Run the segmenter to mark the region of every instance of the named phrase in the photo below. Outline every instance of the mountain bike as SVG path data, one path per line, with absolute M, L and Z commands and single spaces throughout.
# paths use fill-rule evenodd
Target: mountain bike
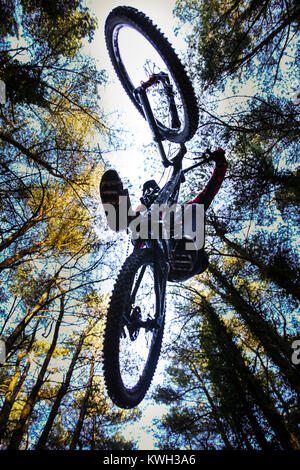
M 197 103 L 193 87 L 184 68 L 170 43 L 146 15 L 131 7 L 116 7 L 107 17 L 105 27 L 106 44 L 113 67 L 124 89 L 137 110 L 148 123 L 164 167 L 172 167 L 172 174 L 162 189 L 152 180 L 145 183 L 141 201 L 147 209 L 144 215 L 150 220 L 154 207 L 165 205 L 170 207 L 177 203 L 180 186 L 184 180 L 184 175 L 190 170 L 211 160 L 209 149 L 203 153 L 201 160 L 182 170 L 182 162 L 186 152 L 185 142 L 192 138 L 197 129 L 199 117 Z M 115 282 L 108 309 L 104 336 L 103 357 L 104 377 L 108 393 L 113 402 L 122 408 L 131 408 L 137 406 L 144 398 L 151 384 L 157 365 L 161 350 L 165 319 L 166 288 L 171 267 L 174 262 L 174 245 L 176 241 L 171 230 L 168 237 L 162 236 L 165 228 L 161 226 L 161 236 L 153 238 L 149 230 L 148 236 L 135 240 L 133 251 L 126 259 Z M 164 149 L 163 140 L 181 145 L 175 157 L 169 158 Z

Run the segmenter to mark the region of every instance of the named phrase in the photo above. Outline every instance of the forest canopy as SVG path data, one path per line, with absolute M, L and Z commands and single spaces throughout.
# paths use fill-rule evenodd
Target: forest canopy
M 161 448 L 218 449 L 299 449 L 299 363 L 293 354 L 293 345 L 299 334 L 299 170 L 297 164 L 299 152 L 299 53 L 299 6 L 293 1 L 195 1 L 177 0 L 175 14 L 184 23 L 188 21 L 192 31 L 188 38 L 187 67 L 194 79 L 201 110 L 200 129 L 192 147 L 196 153 L 203 140 L 209 145 L 226 147 L 229 169 L 218 199 L 217 209 L 213 207 L 207 215 L 206 244 L 211 259 L 207 272 L 174 289 L 178 315 L 182 317 L 183 326 L 169 350 L 173 359 L 169 369 L 173 384 L 157 390 L 157 401 L 170 404 L 170 412 L 162 419 L 166 437 L 161 440 Z M 195 174 L 186 192 L 188 198 L 203 173 Z
M 100 135 L 108 134 L 98 91 L 106 79 L 105 71 L 97 67 L 96 61 L 83 52 L 84 41 L 91 41 L 97 26 L 96 19 L 80 0 L 48 1 L 12 1 L 0 0 L 1 25 L 0 34 L 0 78 L 6 85 L 6 103 L 0 106 L 0 196 L 1 214 L 0 251 L 1 340 L 5 343 L 6 360 L 0 370 L 1 390 L 0 439 L 2 449 L 22 449 L 131 448 L 134 444 L 121 436 L 114 426 L 130 419 L 134 420 L 137 413 L 124 413 L 107 402 L 100 370 L 101 339 L 108 297 L 97 287 L 112 275 L 107 255 L 112 243 L 103 241 L 95 231 L 95 223 L 100 224 L 98 186 L 103 166 L 97 143 Z
M 211 450 L 300 450 L 299 418 L 300 366 L 295 345 L 299 339 L 299 130 L 299 6 L 294 0 L 176 0 L 173 14 L 180 29 L 189 24 L 184 61 L 196 91 L 200 112 L 200 124 L 196 135 L 188 145 L 190 156 L 198 156 L 202 149 L 224 147 L 229 165 L 224 183 L 206 218 L 206 248 L 210 262 L 207 271 L 185 283 L 171 285 L 167 303 L 178 320 L 165 328 L 173 334 L 165 338 L 164 349 L 168 367 L 163 382 L 148 399 L 169 407 L 162 420 L 156 420 L 156 442 L 160 449 Z M 98 26 L 96 16 L 79 0 L 0 0 L 0 60 L 0 80 L 5 83 L 6 101 L 0 104 L 0 194 L 1 219 L 0 236 L 0 336 L 5 345 L 5 361 L 0 367 L 0 449 L 101 450 L 127 450 L 136 448 L 137 443 L 124 432 L 125 426 L 136 422 L 142 413 L 139 408 L 127 411 L 115 407 L 106 395 L 101 365 L 102 339 L 109 294 L 103 286 L 116 276 L 115 240 L 105 237 L 107 228 L 99 211 L 98 179 L 106 168 L 97 142 L 102 136 L 114 147 L 117 131 L 112 129 L 101 103 L 108 74 L 84 49 L 84 43 L 92 41 Z M 182 200 L 190 199 L 203 185 L 212 168 L 198 169 L 186 179 Z

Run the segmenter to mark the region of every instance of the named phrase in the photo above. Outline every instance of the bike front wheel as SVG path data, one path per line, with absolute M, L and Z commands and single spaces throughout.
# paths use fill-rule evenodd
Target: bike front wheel
M 148 390 L 155 372 L 161 348 L 164 324 L 164 302 L 161 296 L 161 286 L 156 285 L 156 281 L 154 275 L 153 254 L 151 249 L 140 249 L 133 252 L 126 260 L 118 276 L 112 295 L 107 315 L 104 337 L 103 355 L 104 377 L 108 393 L 113 402 L 122 408 L 133 408 L 141 402 Z
M 134 90 L 143 83 L 153 83 L 147 87 L 147 94 L 161 138 L 177 143 L 183 143 L 190 139 L 196 132 L 199 118 L 197 102 L 192 85 L 181 62 L 167 39 L 148 17 L 134 8 L 121 6 L 114 9 L 107 18 L 105 26 L 105 35 L 106 43 L 112 64 L 119 79 L 127 94 L 143 117 L 145 117 L 143 109 Z

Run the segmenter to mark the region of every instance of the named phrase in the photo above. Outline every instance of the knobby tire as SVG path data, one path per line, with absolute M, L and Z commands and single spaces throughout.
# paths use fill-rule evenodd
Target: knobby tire
M 122 408 L 126 409 L 135 407 L 141 402 L 148 390 L 155 372 L 161 349 L 164 324 L 164 315 L 162 316 L 163 320 L 152 341 L 148 357 L 143 373 L 135 387 L 129 389 L 124 385 L 120 368 L 119 355 L 119 344 L 120 338 L 124 324 L 123 317 L 124 308 L 127 304 L 137 271 L 144 265 L 153 266 L 153 254 L 151 249 L 140 249 L 133 252 L 126 260 L 118 276 L 113 290 L 107 315 L 104 337 L 103 357 L 104 377 L 108 393 L 113 402 Z M 157 314 L 162 315 L 160 305 L 157 309 Z
M 159 29 L 152 22 L 147 16 L 134 8 L 121 6 L 114 9 L 107 18 L 105 26 L 105 34 L 106 44 L 112 64 L 119 79 L 124 89 L 135 106 L 144 118 L 143 110 L 139 102 L 134 95 L 132 85 L 120 58 L 116 57 L 114 49 L 114 35 L 116 30 L 121 26 L 128 26 L 134 29 L 144 36 L 158 53 L 165 63 L 171 74 L 180 94 L 184 110 L 184 126 L 179 130 L 169 128 L 159 129 L 160 133 L 164 139 L 177 143 L 182 143 L 188 141 L 195 133 L 197 129 L 199 118 L 199 113 L 196 99 L 193 87 L 181 62 L 177 56 L 172 46 Z M 133 49 L 132 54 L 135 54 Z

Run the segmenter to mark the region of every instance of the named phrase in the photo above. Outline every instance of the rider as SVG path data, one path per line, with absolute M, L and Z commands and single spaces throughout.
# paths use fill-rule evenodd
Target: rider
M 175 250 L 173 254 L 173 260 L 169 275 L 169 281 L 184 281 L 197 274 L 204 272 L 208 265 L 208 257 L 203 248 L 199 250 L 185 250 L 184 240 L 175 243 Z M 204 189 L 193 199 L 185 204 L 204 204 L 204 211 L 207 210 L 215 196 L 218 192 L 226 174 L 227 163 L 224 150 L 219 148 L 211 154 L 212 158 L 215 162 L 215 167 L 210 179 Z M 103 204 L 112 204 L 116 210 L 117 220 L 119 220 L 118 216 L 119 206 L 119 196 L 127 196 L 127 209 L 131 208 L 128 190 L 123 188 L 122 182 L 118 174 L 115 170 L 108 170 L 103 175 L 100 184 L 100 195 Z M 126 226 L 122 227 L 110 227 L 117 231 L 126 228 L 131 220 L 128 217 Z

